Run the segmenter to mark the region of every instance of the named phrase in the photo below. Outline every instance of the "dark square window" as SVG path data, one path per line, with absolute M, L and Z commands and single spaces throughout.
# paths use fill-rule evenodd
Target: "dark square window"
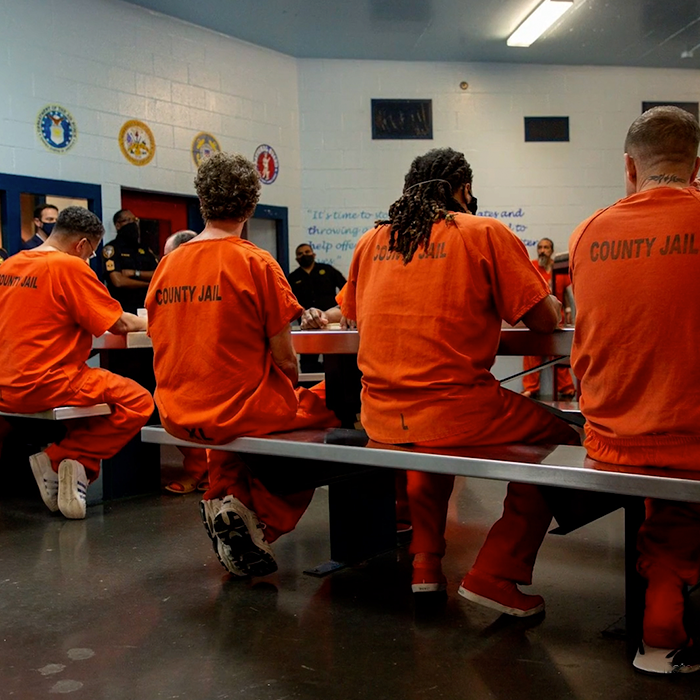
M 567 142 L 570 140 L 569 135 L 569 117 L 524 117 L 525 142 Z
M 372 139 L 433 139 L 432 112 L 432 99 L 415 99 L 411 100 L 393 99 L 372 99 Z

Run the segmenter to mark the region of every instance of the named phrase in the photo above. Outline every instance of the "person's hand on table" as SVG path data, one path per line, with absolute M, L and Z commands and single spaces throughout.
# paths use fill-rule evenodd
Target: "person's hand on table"
M 357 326 L 356 321 L 347 318 L 341 315 L 340 322 L 340 326 L 341 330 L 356 330 Z
M 301 329 L 303 330 L 324 329 L 329 323 L 326 313 L 316 308 L 311 308 L 304 311 L 301 317 Z

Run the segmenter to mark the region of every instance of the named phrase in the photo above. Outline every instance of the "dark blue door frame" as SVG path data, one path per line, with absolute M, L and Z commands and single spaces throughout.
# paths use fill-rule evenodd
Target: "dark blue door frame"
M 277 260 L 286 276 L 289 274 L 288 211 L 287 207 L 258 204 L 252 218 L 273 220 L 275 222 L 276 232 Z
M 8 253 L 13 254 L 20 250 L 21 242 L 21 214 L 20 195 L 24 193 L 53 196 L 57 196 L 87 200 L 87 207 L 102 220 L 102 209 L 101 186 L 92 184 L 4 174 L 0 173 L 0 202 L 2 210 L 2 228 L 8 247 Z M 95 270 L 101 273 L 100 260 L 94 259 L 91 264 Z

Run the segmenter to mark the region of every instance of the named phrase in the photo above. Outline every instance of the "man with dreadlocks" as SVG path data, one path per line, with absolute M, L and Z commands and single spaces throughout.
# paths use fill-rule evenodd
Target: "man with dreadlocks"
M 578 436 L 571 428 L 526 398 L 502 388 L 490 372 L 498 347 L 502 318 L 513 325 L 522 319 L 531 330 L 551 333 L 559 323 L 560 305 L 529 261 L 524 244 L 497 220 L 467 214 L 473 173 L 463 154 L 444 147 L 415 158 L 406 177 L 402 196 L 389 208 L 389 221 L 380 221 L 360 239 L 354 253 L 342 307 L 343 315 L 357 321 L 360 337 L 358 364 L 362 372 L 362 423 L 372 440 L 392 444 L 410 443 L 428 447 L 487 445 L 510 443 L 578 443 Z M 522 594 L 516 584 L 530 584 L 535 554 L 552 516 L 536 486 L 510 483 L 502 518 L 492 529 L 472 571 L 465 577 L 459 592 L 470 599 L 509 614 L 527 616 L 543 609 L 542 597 Z M 422 593 L 445 590 L 446 581 L 441 568 L 448 501 L 454 484 L 453 476 L 408 472 L 408 495 L 414 532 L 411 547 L 413 558 L 412 591 Z

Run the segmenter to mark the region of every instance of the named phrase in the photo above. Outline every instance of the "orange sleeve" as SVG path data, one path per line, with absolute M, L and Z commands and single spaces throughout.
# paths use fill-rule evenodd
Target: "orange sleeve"
M 272 256 L 262 251 L 257 251 L 262 254 L 259 257 L 259 264 L 255 272 L 256 278 L 256 285 L 259 291 L 265 332 L 268 338 L 278 334 L 292 321 L 300 316 L 303 312 L 303 308 L 298 302 L 281 268 Z
M 98 279 L 93 270 L 80 259 L 66 256 L 61 264 L 49 268 L 55 296 L 63 299 L 68 312 L 78 325 L 90 332 L 94 336 L 100 336 L 113 326 L 123 313 L 121 305 L 110 296 L 106 288 Z
M 535 270 L 522 241 L 506 227 L 494 220 L 488 230 L 488 236 L 491 258 L 493 291 L 495 304 L 500 316 L 513 326 L 536 304 L 549 295 L 549 287 L 539 273 Z

